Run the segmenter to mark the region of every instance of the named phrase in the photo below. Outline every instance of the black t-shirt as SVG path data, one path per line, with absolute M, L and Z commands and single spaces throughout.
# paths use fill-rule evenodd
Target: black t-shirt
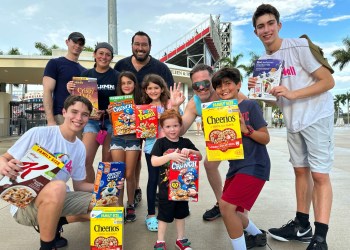
M 150 74 L 157 74 L 161 76 L 165 81 L 167 84 L 169 89 L 174 84 L 174 80 L 172 75 L 167 65 L 152 57 L 150 57 L 150 60 L 147 65 L 143 66 L 138 72 L 133 65 L 131 60 L 132 56 L 130 56 L 120 60 L 115 64 L 114 69 L 120 72 L 125 71 L 129 71 L 133 72 L 136 76 L 140 87 L 145 76 L 145 75 Z
M 82 77 L 86 77 L 97 78 L 98 96 L 98 102 L 99 110 L 105 110 L 108 108 L 109 102 L 109 97 L 112 96 L 116 96 L 116 91 L 118 80 L 119 72 L 111 68 L 109 68 L 109 70 L 104 73 L 100 73 L 95 70 L 95 68 L 93 68 L 86 71 L 81 74 Z M 104 116 L 107 117 L 109 116 Z
M 266 145 L 261 144 L 256 142 L 249 137 L 243 135 L 242 140 L 243 140 L 244 158 L 243 160 L 229 160 L 229 164 L 230 168 L 225 178 L 229 178 L 238 173 L 242 173 L 250 175 L 265 180 L 269 180 L 270 172 L 270 159 L 267 150 Z M 238 106 L 243 117 L 246 125 L 250 125 L 256 130 L 261 128 L 267 126 L 267 124 L 263 117 L 262 111 L 257 102 L 252 100 L 243 100 Z
M 195 147 L 195 146 L 189 139 L 181 137 L 180 136 L 179 141 L 175 142 L 171 141 L 165 137 L 159 139 L 157 139 L 155 143 L 151 152 L 151 155 L 160 156 L 170 153 L 177 149 L 181 149 L 185 148 L 190 149 L 197 151 L 199 150 Z M 159 178 L 159 198 L 163 200 L 167 200 L 168 198 L 168 188 L 169 180 L 168 182 L 169 166 L 169 162 L 167 162 L 167 163 L 161 166 L 160 165 Z

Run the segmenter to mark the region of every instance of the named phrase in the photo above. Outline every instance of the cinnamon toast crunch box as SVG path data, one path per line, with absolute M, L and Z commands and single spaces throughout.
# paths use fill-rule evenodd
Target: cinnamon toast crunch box
M 91 250 L 123 250 L 124 211 L 124 207 L 94 207 L 90 215 L 90 242 Z
M 202 103 L 202 116 L 206 147 L 207 158 L 210 161 L 235 160 L 244 159 L 244 155 L 242 138 L 239 115 L 238 102 L 235 98 L 232 100 L 224 100 Z

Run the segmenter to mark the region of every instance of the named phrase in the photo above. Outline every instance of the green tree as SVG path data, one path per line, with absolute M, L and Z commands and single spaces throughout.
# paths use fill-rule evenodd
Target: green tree
M 243 65 L 243 67 L 242 67 L 246 73 L 245 77 L 251 76 L 253 74 L 254 66 L 256 60 L 259 59 L 260 56 L 258 55 L 254 52 L 250 52 L 249 55 L 250 55 L 250 59 L 248 64 L 247 65 Z
M 334 101 L 334 105 L 335 111 L 337 114 L 337 118 L 339 118 L 340 112 L 340 104 L 344 104 L 343 105 L 345 104 L 345 100 L 344 95 L 335 95 Z
M 349 37 L 345 37 L 342 41 L 345 47 L 345 49 L 338 49 L 332 52 L 332 56 L 336 59 L 335 60 L 332 65 L 334 66 L 339 65 L 339 70 L 342 71 L 342 70 L 350 61 L 350 39 Z
M 89 46 L 85 46 L 83 50 L 84 51 L 90 52 L 94 52 L 95 49 L 93 47 Z
M 45 55 L 47 56 L 52 55 L 52 51 L 53 49 L 57 49 L 60 48 L 56 45 L 55 44 L 50 47 L 47 47 L 49 46 L 45 44 L 40 42 L 35 42 L 35 48 L 39 50 L 40 51 L 40 55 Z
M 343 96 L 343 100 L 345 101 L 347 105 L 347 110 L 346 108 L 347 112 L 347 124 L 350 124 L 350 119 L 349 121 L 350 115 L 349 108 L 350 96 L 350 92 L 348 92 L 342 95 Z
M 225 67 L 240 68 L 244 67 L 244 65 L 240 64 L 238 64 L 238 62 L 243 56 L 242 52 L 241 54 L 240 52 L 239 54 L 235 56 L 233 54 L 232 59 L 227 57 L 221 58 L 219 61 L 221 67 Z
M 18 48 L 14 47 L 12 47 L 8 52 L 7 54 L 10 55 L 21 55 L 21 54 Z
M 0 51 L 0 55 L 3 55 L 3 51 L 1 49 Z

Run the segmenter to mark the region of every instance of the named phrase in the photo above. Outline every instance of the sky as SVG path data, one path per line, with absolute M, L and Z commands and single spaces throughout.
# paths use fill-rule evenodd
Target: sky
M 322 47 L 327 58 L 332 63 L 334 59 L 330 55 L 335 49 L 344 48 L 342 40 L 350 35 L 350 12 L 348 6 L 348 0 L 285 0 L 281 1 L 273 0 L 269 1 L 251 0 L 203 0 L 154 0 L 150 1 L 136 0 L 117 0 L 118 55 L 131 56 L 131 38 L 134 33 L 141 30 L 149 34 L 152 40 L 151 55 L 155 54 L 178 39 L 211 15 L 215 16 L 220 15 L 221 22 L 232 22 L 232 50 L 233 56 L 243 52 L 244 58 L 239 62 L 244 64 L 249 61 L 249 51 L 261 55 L 264 51 L 263 45 L 254 33 L 251 18 L 257 6 L 264 2 L 274 5 L 279 11 L 281 15 L 282 28 L 280 32 L 280 37 L 297 37 L 305 33 L 317 44 Z M 0 7 L 0 50 L 6 54 L 12 47 L 16 47 L 24 55 L 34 55 L 40 53 L 34 46 L 34 42 L 42 42 L 50 46 L 55 44 L 62 48 L 66 48 L 65 41 L 70 33 L 76 31 L 83 33 L 86 38 L 86 44 L 92 47 L 98 42 L 108 41 L 108 0 L 62 0 L 58 1 L 46 0 L 38 0 L 34 1 L 26 0 L 2 0 Z M 341 71 L 336 66 L 334 76 L 336 85 L 332 91 L 334 95 L 350 91 L 350 64 Z M 246 79 L 242 88 L 246 88 Z

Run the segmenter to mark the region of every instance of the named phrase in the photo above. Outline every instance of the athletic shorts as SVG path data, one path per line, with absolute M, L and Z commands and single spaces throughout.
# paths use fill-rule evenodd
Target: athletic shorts
M 110 150 L 115 150 L 134 151 L 141 151 L 141 140 L 139 139 L 124 139 L 123 137 L 117 136 L 112 136 Z
M 61 213 L 60 218 L 68 215 L 74 215 L 87 214 L 89 206 L 92 197 L 92 193 L 87 192 L 76 191 L 78 192 L 68 192 L 67 191 L 63 209 Z M 19 208 L 13 216 L 17 223 L 28 226 L 38 226 L 37 215 L 37 208 L 35 202 L 31 202 L 26 208 Z
M 236 210 L 243 213 L 245 209 L 246 210 L 250 211 L 262 189 L 266 181 L 250 175 L 244 174 L 237 174 L 232 177 L 227 179 L 226 179 L 223 190 L 223 193 L 221 199 L 229 203 L 237 206 Z
M 290 161 L 294 167 L 310 167 L 311 172 L 324 173 L 330 173 L 334 160 L 334 149 L 333 126 L 333 115 L 319 120 L 315 123 L 304 129 L 295 133 L 287 132 L 287 141 L 289 149 L 290 155 Z
M 186 218 L 189 214 L 189 208 L 188 201 L 175 201 L 163 200 L 159 200 L 158 209 L 158 214 L 157 219 L 163 221 L 167 223 L 171 223 L 175 219 L 182 219 Z
M 100 121 L 96 120 L 89 120 L 85 127 L 84 128 L 83 133 L 95 133 L 97 134 L 100 130 Z M 104 121 L 104 125 L 107 129 L 108 134 L 112 134 L 112 126 L 110 120 L 108 120 L 108 119 Z

